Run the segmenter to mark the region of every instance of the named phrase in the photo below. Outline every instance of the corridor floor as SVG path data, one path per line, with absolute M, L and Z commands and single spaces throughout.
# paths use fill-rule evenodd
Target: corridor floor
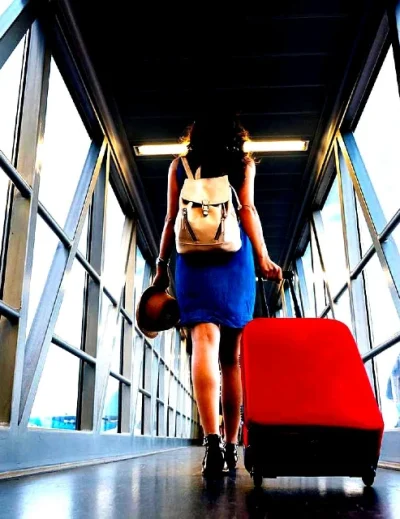
M 203 447 L 191 447 L 125 461 L 86 467 L 41 475 L 0 481 L 0 519 L 92 519 L 213 518 L 241 518 L 251 517 L 284 518 L 372 518 L 395 519 L 400 517 L 400 471 L 379 470 L 373 489 L 366 489 L 361 480 L 346 478 L 279 478 L 275 480 L 264 480 L 262 491 L 255 491 L 250 477 L 243 467 L 241 458 L 236 478 L 226 477 L 220 483 L 206 484 L 201 475 L 200 468 L 203 452 Z

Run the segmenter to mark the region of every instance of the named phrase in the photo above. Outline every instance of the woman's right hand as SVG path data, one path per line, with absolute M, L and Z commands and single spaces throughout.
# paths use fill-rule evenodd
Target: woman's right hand
M 156 286 L 163 290 L 166 290 L 169 286 L 169 278 L 167 266 L 157 265 L 156 275 L 153 281 L 153 286 Z
M 269 256 L 264 256 L 259 262 L 261 273 L 264 278 L 268 280 L 278 282 L 283 279 L 281 267 L 272 261 Z

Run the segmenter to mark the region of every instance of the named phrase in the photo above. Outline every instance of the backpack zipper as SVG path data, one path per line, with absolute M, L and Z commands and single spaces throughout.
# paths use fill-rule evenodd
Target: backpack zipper
M 187 213 L 187 209 L 185 208 L 181 211 L 183 211 L 184 221 L 185 227 L 188 231 L 193 241 L 198 241 L 196 236 L 188 221 Z
M 220 236 L 223 231 L 223 227 L 224 221 L 226 217 L 226 212 L 224 207 L 223 206 L 221 220 L 219 225 L 215 236 L 214 239 L 215 240 L 217 241 L 220 237 Z

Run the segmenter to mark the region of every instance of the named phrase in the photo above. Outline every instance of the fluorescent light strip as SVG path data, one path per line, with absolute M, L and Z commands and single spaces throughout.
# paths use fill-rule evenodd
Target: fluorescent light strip
M 309 142 L 300 140 L 284 140 L 280 141 L 246 141 L 242 149 L 246 152 L 273 152 L 296 151 L 307 151 Z M 159 145 L 143 145 L 134 147 L 136 155 L 141 156 L 172 155 L 181 155 L 187 153 L 187 144 L 161 144 Z
M 308 141 L 296 140 L 278 140 L 276 141 L 246 141 L 243 146 L 243 150 L 246 152 L 268 152 L 291 151 L 307 151 L 308 147 Z

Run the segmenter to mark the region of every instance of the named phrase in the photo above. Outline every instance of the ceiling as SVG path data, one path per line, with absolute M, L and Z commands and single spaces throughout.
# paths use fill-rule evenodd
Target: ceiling
M 113 9 L 100 8 L 98 2 L 70 0 L 76 20 L 104 92 L 115 99 L 130 144 L 176 141 L 189 123 L 210 103 L 224 104 L 240 113 L 242 122 L 254 139 L 299 138 L 310 140 L 310 151 L 260 156 L 257 168 L 255 200 L 262 222 L 268 248 L 274 261 L 282 262 L 286 256 L 301 204 L 323 136 L 330 124 L 337 94 L 361 26 L 361 18 L 365 13 L 366 1 L 314 0 L 269 3 L 267 15 L 252 8 L 247 15 L 244 9 L 212 13 L 179 7 L 159 10 L 152 3 L 148 8 L 120 1 L 112 3 Z M 152 209 L 157 228 L 161 233 L 166 207 L 167 173 L 171 157 L 163 158 L 136 158 L 138 171 Z

